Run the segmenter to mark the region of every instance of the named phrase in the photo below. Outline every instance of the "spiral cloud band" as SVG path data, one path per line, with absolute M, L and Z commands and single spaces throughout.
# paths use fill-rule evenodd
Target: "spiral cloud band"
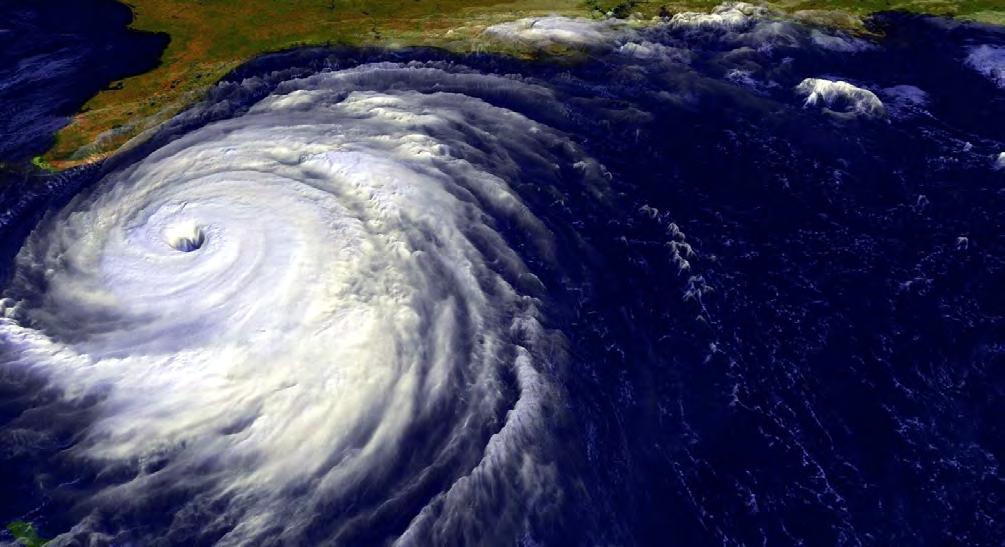
M 194 131 L 102 183 L 41 224 L 18 254 L 15 279 L 7 291 L 0 336 L 15 347 L 21 363 L 51 377 L 71 398 L 102 397 L 97 420 L 83 444 L 81 457 L 100 462 L 139 461 L 136 477 L 98 493 L 98 505 L 140 501 L 150 492 L 183 486 L 200 493 L 187 509 L 195 514 L 222 503 L 224 520 L 241 521 L 221 539 L 223 544 L 297 537 L 310 527 L 312 512 L 289 513 L 289 501 L 318 510 L 350 504 L 369 489 L 387 490 L 405 506 L 449 465 L 453 486 L 432 496 L 401 537 L 405 542 L 465 531 L 465 514 L 492 510 L 498 527 L 518 527 L 525 512 L 558 499 L 542 490 L 554 463 L 540 456 L 546 443 L 542 410 L 557 393 L 541 372 L 548 337 L 540 325 L 534 278 L 500 232 L 498 221 L 517 226 L 543 258 L 549 255 L 549 233 L 509 185 L 526 173 L 553 174 L 579 152 L 555 130 L 462 93 L 466 89 L 510 87 L 513 94 L 540 94 L 501 78 L 448 72 L 438 67 L 383 63 L 287 82 L 244 115 Z M 363 524 L 345 518 L 325 535 L 338 538 Z M 401 454 L 400 444 L 420 430 L 426 435 L 413 454 Z M 589 178 L 590 160 L 580 157 L 574 167 Z

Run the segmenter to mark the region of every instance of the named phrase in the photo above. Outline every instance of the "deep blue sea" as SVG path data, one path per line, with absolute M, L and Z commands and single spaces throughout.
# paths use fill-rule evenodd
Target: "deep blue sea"
M 22 339 L 5 333 L 0 383 L 0 521 L 27 520 L 58 544 L 385 544 L 406 535 L 407 543 L 565 545 L 1000 545 L 1005 533 L 1005 429 L 1005 158 L 1005 65 L 980 65 L 980 52 L 1005 51 L 1005 30 L 889 12 L 868 20 L 876 37 L 858 40 L 758 14 L 732 27 L 669 25 L 637 29 L 577 61 L 525 60 L 424 50 L 301 49 L 262 57 L 233 72 L 200 104 L 163 126 L 153 138 L 99 165 L 66 174 L 7 173 L 0 205 L 4 297 L 25 302 L 8 320 L 64 344 L 123 359 L 166 351 L 163 345 L 112 346 L 90 312 L 58 308 L 67 281 L 50 270 L 75 267 L 71 242 L 32 281 L 15 259 L 31 232 L 59 234 L 60 210 L 84 211 L 112 195 L 108 181 L 145 172 L 144 163 L 248 130 L 239 120 L 261 115 L 261 100 L 323 95 L 327 111 L 280 103 L 302 126 L 363 96 L 401 113 L 389 127 L 445 144 L 431 165 L 459 179 L 476 178 L 451 160 L 503 180 L 525 209 L 518 214 L 467 186 L 449 191 L 496 235 L 469 236 L 486 266 L 474 276 L 487 298 L 486 324 L 533 300 L 542 331 L 561 341 L 542 345 L 501 336 L 501 347 L 528 348 L 550 393 L 532 412 L 519 406 L 529 388 L 519 368 L 498 373 L 497 403 L 483 413 L 460 409 L 476 396 L 460 391 L 395 439 L 395 455 L 379 460 L 380 476 L 340 485 L 341 496 L 302 497 L 323 487 L 308 480 L 283 498 L 285 522 L 249 536 L 232 535 L 260 505 L 234 506 L 238 494 L 202 497 L 225 480 L 209 459 L 178 474 L 188 449 L 167 446 L 155 465 L 135 454 L 96 463 L 88 454 L 120 431 L 95 424 L 133 408 L 111 393 L 133 386 L 115 376 L 71 397 L 52 365 L 33 365 Z M 56 127 L 102 85 L 154 66 L 167 38 L 125 31 L 129 12 L 115 3 L 0 5 L 0 157 L 17 161 L 45 150 Z M 486 453 L 500 460 L 523 458 L 524 466 L 498 466 L 500 479 L 477 491 L 464 518 L 450 519 L 455 484 L 477 481 Z M 860 92 L 810 100 L 800 89 L 808 78 L 843 83 Z M 514 415 L 533 423 L 497 451 L 486 448 Z M 493 305 L 497 270 L 523 304 Z M 466 326 L 451 351 L 465 355 L 486 336 Z M 137 475 L 164 476 L 130 502 Z M 475 302 L 458 281 L 436 290 Z M 520 139 L 539 130 L 549 136 L 530 148 Z M 501 486 L 520 473 L 535 474 L 518 488 Z M 178 163 L 165 177 L 187 178 L 188 164 Z M 451 122 L 425 126 L 435 114 Z M 473 373 L 457 386 L 478 385 Z M 353 140 L 337 149 L 358 152 Z

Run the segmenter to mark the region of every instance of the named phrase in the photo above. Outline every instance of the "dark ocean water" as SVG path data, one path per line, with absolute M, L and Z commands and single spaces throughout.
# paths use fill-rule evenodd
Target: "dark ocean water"
M 1005 173 L 994 162 L 1005 149 L 1005 89 L 965 62 L 976 46 L 1005 47 L 1001 29 L 886 13 L 870 21 L 881 37 L 862 47 L 822 48 L 809 28 L 753 22 L 735 30 L 662 28 L 641 31 L 634 40 L 678 50 L 652 59 L 602 49 L 580 64 L 526 63 L 483 55 L 458 57 L 435 51 L 299 50 L 258 59 L 235 72 L 201 105 L 171 123 L 151 142 L 89 171 L 44 180 L 38 192 L 4 197 L 5 270 L 40 211 L 61 206 L 80 189 L 212 121 L 237 117 L 290 78 L 382 62 L 434 65 L 450 73 L 503 75 L 554 94 L 552 103 L 537 103 L 516 92 L 471 86 L 462 93 L 556 129 L 606 168 L 608 189 L 599 197 L 571 171 L 549 172 L 530 163 L 511 187 L 556 237 L 557 260 L 544 259 L 520 225 L 498 220 L 499 231 L 540 281 L 545 326 L 565 337 L 565 365 L 548 371 L 564 395 L 553 412 L 569 416 L 553 429 L 557 488 L 564 492 L 557 512 L 530 516 L 516 537 L 479 538 L 487 543 L 655 545 L 1000 545 L 1005 533 L 1005 495 L 999 461 L 1005 456 L 1005 239 Z M 200 526 L 200 512 L 181 530 L 174 516 L 191 492 L 175 489 L 136 508 L 96 508 L 86 498 L 129 477 L 132 464 L 92 469 L 66 456 L 93 418 L 95 400 L 63 402 L 42 376 L 0 373 L 0 467 L 7 485 L 0 496 L 0 520 L 31 519 L 44 535 L 114 542 L 213 543 L 234 523 Z M 42 149 L 58 117 L 114 74 L 140 69 L 164 42 L 148 37 L 149 53 L 122 45 L 136 36 L 100 32 L 94 22 L 71 28 L 34 25 L 26 32 L 48 45 L 46 78 L 7 92 L 44 110 L 24 113 L 0 133 L 0 151 L 28 156 Z M 806 77 L 842 80 L 874 91 L 886 110 L 880 117 L 824 112 L 793 91 Z M 446 484 L 431 483 L 392 514 L 378 513 L 342 541 L 371 544 L 392 540 Z M 135 57 L 102 72 L 59 68 L 119 51 Z M 316 543 L 328 539 L 325 522 L 315 522 L 292 542 Z M 11 78 L 10 61 L 27 55 L 0 48 L 0 85 Z M 374 89 L 414 88 L 414 81 L 373 83 Z M 100 24 L 120 29 L 126 17 L 117 11 Z M 357 505 L 378 505 L 379 491 L 356 497 Z M 338 521 L 339 512 L 314 517 Z M 492 150 L 489 140 L 471 146 Z

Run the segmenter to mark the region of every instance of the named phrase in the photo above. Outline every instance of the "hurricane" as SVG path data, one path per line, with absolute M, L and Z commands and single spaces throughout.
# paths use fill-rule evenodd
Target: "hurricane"
M 573 170 L 584 187 L 599 184 L 596 165 L 565 138 L 548 127 L 463 94 L 466 89 L 507 85 L 497 78 L 456 73 L 432 66 L 379 63 L 287 82 L 240 117 L 190 133 L 120 173 L 113 174 L 39 225 L 18 255 L 15 276 L 5 295 L 3 338 L 16 343 L 23 365 L 54 377 L 68 398 L 101 397 L 95 423 L 75 451 L 97 462 L 137 461 L 137 476 L 98 495 L 101 503 L 132 503 L 180 483 L 200 491 L 191 504 L 222 505 L 224 517 L 241 521 L 220 542 L 239 543 L 309 526 L 309 516 L 285 511 L 292 501 L 311 507 L 336 507 L 378 483 L 390 498 L 412 498 L 446 467 L 464 469 L 467 478 L 431 500 L 427 513 L 448 512 L 454 533 L 470 527 L 457 505 L 496 513 L 499 528 L 514 527 L 542 493 L 542 482 L 556 465 L 545 453 L 548 419 L 542 414 L 560 393 L 541 371 L 561 365 L 560 345 L 540 324 L 539 282 L 499 230 L 503 221 L 519 228 L 534 256 L 553 257 L 551 234 L 514 192 L 523 172 L 538 171 L 541 183 Z M 403 536 L 444 533 L 420 515 Z M 398 451 L 407 438 L 413 447 L 407 457 Z M 389 82 L 410 84 L 406 90 L 386 89 Z M 513 94 L 536 92 L 510 84 Z
M 975 505 L 993 513 L 995 456 L 986 439 L 963 433 L 974 419 L 958 390 L 989 390 L 1001 314 L 994 273 L 1005 271 L 1000 257 L 975 255 L 977 249 L 999 249 L 1001 128 L 980 126 L 958 104 L 979 101 L 1002 113 L 1001 89 L 988 60 L 1005 39 L 995 30 L 922 18 L 877 18 L 885 37 L 861 38 L 786 19 L 765 8 L 729 2 L 709 14 L 681 14 L 645 24 L 548 17 L 490 26 L 480 38 L 532 49 L 569 48 L 580 56 L 550 61 L 416 49 L 303 48 L 264 56 L 232 72 L 202 100 L 100 164 L 52 179 L 8 205 L 2 229 L 8 257 L 0 303 L 0 389 L 18 393 L 0 421 L 5 460 L 25 470 L 15 488 L 45 501 L 16 507 L 48 519 L 56 544 L 397 545 L 860 543 L 962 538 L 974 544 L 995 536 L 1001 523 L 966 516 Z M 906 47 L 902 36 L 937 36 L 940 54 L 927 66 L 914 61 L 935 38 Z M 918 335 L 956 340 L 947 353 L 925 352 Z M 956 464 L 932 457 L 926 446 L 957 454 Z M 887 467 L 874 460 L 872 449 L 899 454 Z M 11 229 L 17 219 L 31 219 L 29 231 Z

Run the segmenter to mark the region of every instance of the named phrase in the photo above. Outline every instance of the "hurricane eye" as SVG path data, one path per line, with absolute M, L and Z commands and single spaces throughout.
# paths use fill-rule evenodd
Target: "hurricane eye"
M 205 244 L 206 238 L 205 233 L 201 227 L 195 226 L 184 226 L 186 227 L 175 228 L 170 230 L 165 234 L 168 245 L 174 249 L 181 252 L 188 253 L 198 250 Z

